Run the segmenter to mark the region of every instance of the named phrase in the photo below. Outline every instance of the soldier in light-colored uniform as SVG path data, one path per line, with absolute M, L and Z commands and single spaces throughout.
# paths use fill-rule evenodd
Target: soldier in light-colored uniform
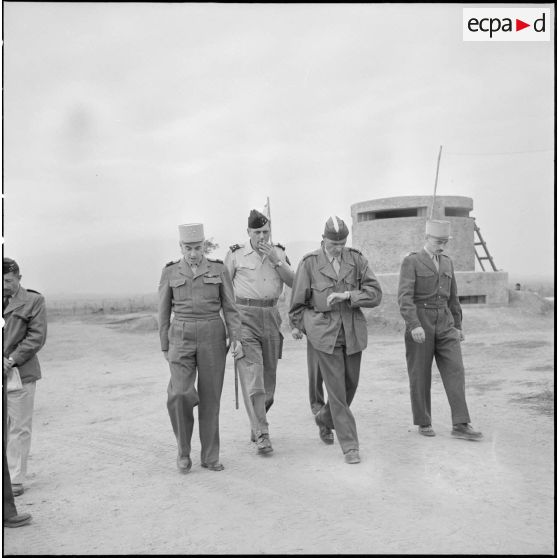
M 283 336 L 280 330 L 281 319 L 277 306 L 277 302 L 283 290 L 284 283 L 291 287 L 294 275 L 283 246 L 270 244 L 270 223 L 267 217 L 253 209 L 249 215 L 247 232 L 250 239 L 248 243 L 231 247 L 225 258 L 225 264 L 232 278 L 235 294 L 235 299 L 241 314 L 243 346 L 245 357 L 238 360 L 238 370 L 243 397 L 251 426 L 251 439 L 256 442 L 258 453 L 267 454 L 273 450 L 269 434 L 269 427 L 267 413 L 274 401 L 277 364 L 282 355 Z
M 289 314 L 294 338 L 299 340 L 304 332 L 318 357 L 319 366 L 327 391 L 328 401 L 315 416 L 322 442 L 333 445 L 333 428 L 348 464 L 360 463 L 359 445 L 355 420 L 350 407 L 358 386 L 362 351 L 366 348 L 368 339 L 366 319 L 360 307 L 374 307 L 380 304 L 382 297 L 381 287 L 364 256 L 356 249 L 345 247 L 349 232 L 345 223 L 336 216 L 328 218 L 324 229 L 322 245 L 319 249 L 304 256 L 297 270 L 293 284 Z
M 411 401 L 414 425 L 418 425 L 418 432 L 425 436 L 435 436 L 431 419 L 431 370 L 433 358 L 435 358 L 451 408 L 453 427 L 451 434 L 456 437 L 471 440 L 482 439 L 482 434 L 472 428 L 465 397 L 465 387 L 464 370 L 460 342 L 464 340 L 462 329 L 462 314 L 452 260 L 442 252 L 450 238 L 451 223 L 447 221 L 429 220 L 426 224 L 426 244 L 420 252 L 413 252 L 404 258 L 401 266 L 398 293 L 399 306 L 406 325 L 405 340 L 407 365 L 410 384 Z
M 163 270 L 159 286 L 159 330 L 161 347 L 164 357 L 169 363 L 171 376 L 168 388 L 167 408 L 178 446 L 177 466 L 180 472 L 187 473 L 191 468 L 191 439 L 194 423 L 193 408 L 198 405 L 199 432 L 201 443 L 201 466 L 217 472 L 225 468 L 219 461 L 219 413 L 227 350 L 226 337 L 230 337 L 232 357 L 241 358 L 242 354 L 240 317 L 234 301 L 232 282 L 223 262 L 205 257 L 203 224 L 186 224 L 179 226 L 179 243 L 183 256 L 180 260 L 167 264 Z M 198 374 L 196 391 L 196 369 Z

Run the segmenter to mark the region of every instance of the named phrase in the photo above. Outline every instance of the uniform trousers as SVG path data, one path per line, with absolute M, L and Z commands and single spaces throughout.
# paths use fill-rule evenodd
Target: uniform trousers
M 276 374 L 278 361 L 282 356 L 283 336 L 280 330 L 281 320 L 277 307 L 253 307 L 238 305 L 241 314 L 242 326 L 242 341 L 243 351 L 245 356 L 237 361 L 238 372 L 245 405 L 252 429 L 256 437 L 264 433 L 269 433 L 269 427 L 266 415 L 273 403 L 276 385 Z
M 432 423 L 431 414 L 431 372 L 433 359 L 435 359 L 451 409 L 452 424 L 469 423 L 470 421 L 465 395 L 465 388 L 464 369 L 458 330 L 453 327 L 453 320 L 451 313 L 447 307 L 437 308 L 425 308 L 417 307 L 417 314 L 425 333 L 425 343 L 415 343 L 409 331 L 405 333 L 406 358 L 410 385 L 410 392 L 413 420 L 414 425 L 428 425 Z
M 193 408 L 198 405 L 199 434 L 201 443 L 201 462 L 210 465 L 217 464 L 219 460 L 219 421 L 220 401 L 222 393 L 227 350 L 225 327 L 221 318 L 213 318 L 202 320 L 172 320 L 169 331 L 169 348 L 168 355 L 171 375 L 168 387 L 167 407 L 173 430 L 177 440 L 179 457 L 190 457 L 191 441 L 194 424 Z
M 355 419 L 350 409 L 350 405 L 356 392 L 359 380 L 362 351 L 349 355 L 346 351 L 344 328 L 341 327 L 334 347 L 333 354 L 329 354 L 316 350 L 320 369 L 327 391 L 328 401 L 316 415 L 320 421 L 330 428 L 335 429 L 337 438 L 344 454 L 351 450 L 359 450 L 359 445 Z
M 309 341 L 307 341 L 307 361 L 309 390 L 309 398 L 311 410 L 314 415 L 323 407 L 325 403 L 323 385 L 323 379 L 320 370 L 317 352 L 313 347 Z
M 21 390 L 8 392 L 7 397 L 8 429 L 6 453 L 12 484 L 23 484 L 27 471 L 27 465 L 31 444 L 32 424 L 34 401 L 36 386 L 36 381 L 24 383 Z

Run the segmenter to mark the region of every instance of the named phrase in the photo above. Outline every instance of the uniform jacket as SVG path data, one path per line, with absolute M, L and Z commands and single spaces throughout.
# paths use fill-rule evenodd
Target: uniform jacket
M 382 297 L 381 287 L 364 256 L 358 250 L 343 247 L 339 277 L 335 272 L 322 247 L 304 256 L 298 267 L 293 284 L 289 314 L 292 327 L 296 327 L 306 334 L 307 338 L 315 349 L 332 354 L 339 331 L 342 324 L 345 332 L 347 354 L 353 354 L 366 348 L 368 339 L 366 319 L 360 307 L 375 307 L 380 304 Z M 350 299 L 330 306 L 325 303 L 329 293 L 350 291 Z
M 41 371 L 39 361 L 36 354 L 45 344 L 47 333 L 46 307 L 44 297 L 36 291 L 28 290 L 20 286 L 17 292 L 10 300 L 8 305 L 4 311 L 3 316 L 5 323 L 3 330 L 3 357 L 12 357 L 19 370 L 22 383 L 27 383 L 41 379 Z
M 169 347 L 168 333 L 172 314 L 179 319 L 201 319 L 219 316 L 222 311 L 231 342 L 240 340 L 240 316 L 234 301 L 232 282 L 224 264 L 218 260 L 211 260 L 203 257 L 194 276 L 190 267 L 183 258 L 176 262 L 169 263 L 163 269 L 159 287 L 159 330 L 161 347 L 163 351 L 167 351 Z
M 448 255 L 441 254 L 439 258 L 439 272 L 427 251 L 423 249 L 419 252 L 413 252 L 404 258 L 401 266 L 398 293 L 398 303 L 408 331 L 421 326 L 416 307 L 448 307 L 454 319 L 454 327 L 461 330 L 462 314 L 461 306 L 458 298 L 456 280 L 452 260 Z

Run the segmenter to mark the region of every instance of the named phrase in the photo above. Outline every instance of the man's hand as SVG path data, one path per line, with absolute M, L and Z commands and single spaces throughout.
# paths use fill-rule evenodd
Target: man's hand
M 415 328 L 411 331 L 411 335 L 414 341 L 418 343 L 424 343 L 425 341 L 425 332 L 423 328 L 419 326 L 419 327 Z
M 458 328 L 459 338 L 460 342 L 464 342 L 465 341 L 465 337 L 463 331 L 459 329 Z
M 243 350 L 242 345 L 240 341 L 235 341 L 231 343 L 231 352 L 235 360 L 239 360 L 245 356 Z
M 272 265 L 276 265 L 280 260 L 280 259 L 276 251 L 275 247 L 270 244 L 265 242 L 258 243 L 258 248 L 263 254 L 267 256 L 269 260 Z
M 168 362 L 169 361 L 168 352 L 169 351 L 163 351 L 163 355 L 165 359 Z
M 326 300 L 327 305 L 330 306 L 334 304 L 336 304 L 342 301 L 348 300 L 347 293 L 343 293 L 335 292 L 328 295 L 328 296 Z
M 7 376 L 11 370 L 13 365 L 13 362 L 9 360 L 8 359 L 7 357 L 3 357 L 3 372 L 4 376 Z
M 303 338 L 303 334 L 297 327 L 293 328 L 291 332 L 293 339 L 299 340 Z

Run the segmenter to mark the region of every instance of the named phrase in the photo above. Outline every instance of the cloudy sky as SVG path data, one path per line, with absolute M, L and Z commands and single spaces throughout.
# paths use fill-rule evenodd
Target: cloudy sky
M 274 240 L 285 244 L 297 261 L 300 246 L 318 244 L 326 217 L 335 213 L 351 224 L 350 204 L 381 197 L 432 194 L 439 148 L 443 146 L 437 194 L 473 197 L 474 215 L 498 267 L 515 275 L 554 275 L 554 42 L 463 42 L 462 34 L 463 7 L 475 4 L 205 4 L 4 2 L 4 252 L 20 262 L 26 285 L 47 294 L 70 293 L 138 294 L 155 290 L 163 264 L 178 257 L 177 224 L 203 221 L 206 234 L 222 246 L 214 255 L 222 257 L 228 245 L 245 240 L 248 212 L 271 200 Z

